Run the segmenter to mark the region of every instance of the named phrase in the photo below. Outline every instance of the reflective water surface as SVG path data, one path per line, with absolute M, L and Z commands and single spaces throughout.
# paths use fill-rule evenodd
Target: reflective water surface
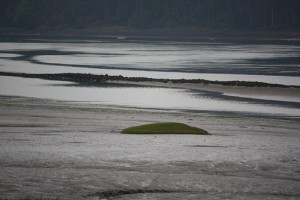
M 40 98 L 67 101 L 81 103 L 98 104 L 112 106 L 116 106 L 136 108 L 141 108 L 181 110 L 196 112 L 212 111 L 225 112 L 258 113 L 296 117 L 300 117 L 300 101 L 278 101 L 264 100 L 226 95 L 220 93 L 196 90 L 178 89 L 168 88 L 146 87 L 132 87 L 116 85 L 105 85 L 101 86 L 79 85 L 75 83 L 62 81 L 53 81 L 36 79 L 0 76 L 0 95 L 19 96 Z
M 117 75 L 159 78 L 173 78 L 178 79 L 183 78 L 192 79 L 199 78 L 211 80 L 224 80 L 257 81 L 293 85 L 300 85 L 299 77 L 300 75 L 300 47 L 296 45 L 246 44 L 216 43 L 192 42 L 184 42 L 132 41 L 122 42 L 114 40 L 84 41 L 63 41 L 59 42 L 55 41 L 44 40 L 44 41 L 1 42 L 0 47 L 1 71 L 8 71 L 34 73 L 55 73 L 70 72 Z
M 201 79 L 227 81 L 233 80 L 248 81 L 256 81 L 289 85 L 300 85 L 300 47 L 296 45 L 245 44 L 191 42 L 129 41 L 107 40 L 84 41 L 68 40 L 53 41 L 49 40 L 24 40 L 17 42 L 0 42 L 0 71 L 30 73 L 82 73 L 120 75 L 134 77 L 166 78 L 173 79 Z M 127 87 L 116 85 L 102 85 L 96 87 L 88 85 L 81 85 L 66 82 L 6 77 L 0 77 L 0 95 L 22 96 L 52 99 L 76 102 L 128 107 L 182 110 L 196 112 L 210 111 L 223 112 L 258 113 L 299 117 L 300 99 L 296 98 L 288 98 L 279 95 L 275 97 L 232 94 L 194 90 L 174 89 L 143 87 Z

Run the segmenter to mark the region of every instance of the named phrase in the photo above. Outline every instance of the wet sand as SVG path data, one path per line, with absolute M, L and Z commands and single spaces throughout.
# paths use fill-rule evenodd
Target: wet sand
M 264 87 L 256 86 L 252 87 L 246 86 L 228 86 L 220 84 L 214 84 L 194 83 L 196 84 L 190 83 L 173 83 L 169 82 L 145 81 L 141 81 L 137 82 L 131 81 L 122 81 L 118 80 L 116 81 L 106 81 L 109 83 L 119 84 L 126 85 L 149 86 L 155 87 L 176 88 L 195 90 L 200 90 L 207 91 L 218 92 L 226 94 L 230 94 L 240 96 L 238 95 L 257 96 L 269 96 L 272 98 L 276 99 L 276 97 L 280 97 L 288 99 L 297 99 L 296 102 L 300 101 L 300 87 L 268 87 L 262 86 Z
M 167 112 L 155 110 L 147 110 L 101 107 L 99 105 L 73 104 L 65 102 L 16 97 L 2 97 L 0 99 L 0 198 L 11 198 L 29 196 L 60 197 L 64 199 L 206 199 L 300 199 L 300 193 L 300 152 L 299 121 L 290 119 L 284 120 L 267 118 L 214 114 L 202 114 Z M 213 135 L 208 136 L 186 135 L 124 135 L 120 133 L 122 129 L 129 126 L 162 121 L 182 122 L 205 129 Z

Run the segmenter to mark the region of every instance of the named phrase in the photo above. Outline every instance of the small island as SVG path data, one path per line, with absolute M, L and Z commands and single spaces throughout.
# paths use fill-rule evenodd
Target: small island
M 202 129 L 195 127 L 190 126 L 182 123 L 166 122 L 164 123 L 159 123 L 149 124 L 138 126 L 130 127 L 123 130 L 122 129 L 122 133 L 127 134 L 187 134 L 206 135 L 210 135 L 208 132 Z

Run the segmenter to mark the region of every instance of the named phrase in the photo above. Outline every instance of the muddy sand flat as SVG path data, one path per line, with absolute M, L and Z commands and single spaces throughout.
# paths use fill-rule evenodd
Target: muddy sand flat
M 154 110 L 145 110 L 102 107 L 95 105 L 72 104 L 64 102 L 15 97 L 0 97 L 0 198 L 12 198 L 28 196 L 59 197 L 63 199 L 206 199 L 288 199 L 300 199 L 300 137 L 299 133 L 300 127 L 299 121 L 254 117 L 205 114 L 179 113 L 165 112 Z M 181 122 L 207 130 L 211 135 L 124 135 L 120 133 L 122 129 L 131 126 L 164 121 Z

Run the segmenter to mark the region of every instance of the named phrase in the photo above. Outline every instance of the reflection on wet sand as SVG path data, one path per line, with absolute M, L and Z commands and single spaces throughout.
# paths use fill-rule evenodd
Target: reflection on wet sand
M 209 200 L 226 198 L 238 200 L 242 199 L 253 200 L 264 199 L 271 200 L 296 199 L 300 196 L 299 189 L 299 121 L 268 118 L 225 115 L 162 112 L 153 110 L 141 110 L 100 107 L 94 104 L 76 104 L 38 99 L 14 97 L 0 97 L 1 123 L 7 125 L 0 128 L 0 178 L 0 193 L 3 198 L 12 198 L 28 196 L 58 197 L 77 200 L 105 198 L 136 199 L 200 199 L 204 198 Z M 186 135 L 126 135 L 119 133 L 126 127 L 161 121 L 181 122 L 207 130 L 213 135 L 208 136 Z
M 296 45 L 248 44 L 185 42 L 155 42 L 151 43 L 143 41 L 132 41 L 122 42 L 111 40 L 102 40 L 90 42 L 75 41 L 63 42 L 56 42 L 44 40 L 40 42 L 1 42 L 0 55 L 14 54 L 21 55 L 16 57 L 12 56 L 7 60 L 2 60 L 1 71 L 33 73 L 67 73 L 65 72 L 119 75 L 134 77 L 167 78 L 172 79 L 201 79 L 225 81 L 239 80 L 240 81 L 254 81 L 293 85 L 299 85 L 300 48 Z
M 105 84 L 101 85 L 81 85 L 77 83 L 62 81 L 55 81 L 27 78 L 12 77 L 0 76 L 1 89 L 0 95 L 19 96 L 30 97 L 82 103 L 136 108 L 170 110 L 179 110 L 193 112 L 219 112 L 263 114 L 274 115 L 277 117 L 299 117 L 299 108 L 300 103 L 291 101 L 290 102 L 284 101 L 266 100 L 243 97 L 228 96 L 221 93 L 204 90 L 167 88 L 163 87 L 158 87 L 122 86 L 113 84 L 109 85 Z

